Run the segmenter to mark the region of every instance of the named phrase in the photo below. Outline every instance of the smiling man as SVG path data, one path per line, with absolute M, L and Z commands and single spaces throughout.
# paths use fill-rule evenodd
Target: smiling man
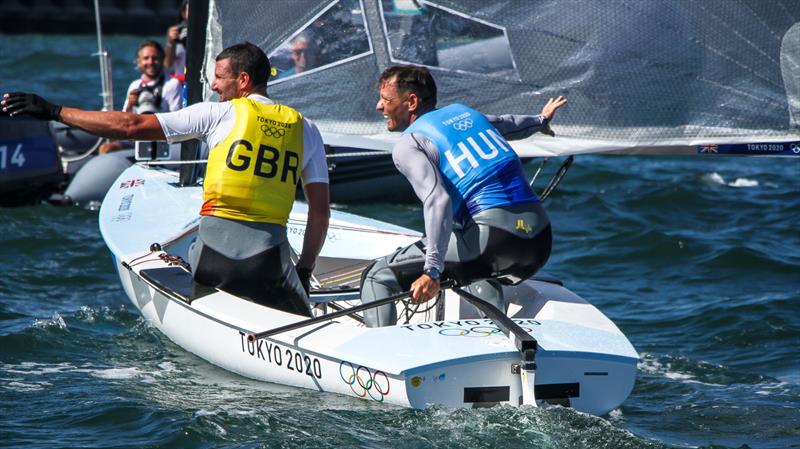
M 241 43 L 225 49 L 217 56 L 212 89 L 219 94 L 221 103 L 199 103 L 175 112 L 142 115 L 123 112 L 88 111 L 54 105 L 36 95 L 23 93 L 6 93 L 0 103 L 3 112 L 13 117 L 24 114 L 46 120 L 57 120 L 101 136 L 121 139 L 166 140 L 171 143 L 197 138 L 205 141 L 211 149 L 203 186 L 203 201 L 198 237 L 189 255 L 195 281 L 292 313 L 311 315 L 307 295 L 309 278 L 326 235 L 329 217 L 328 174 L 321 136 L 315 125 L 288 106 L 273 103 L 265 94 L 270 68 L 269 61 L 261 49 L 251 43 Z M 309 210 L 302 252 L 295 269 L 292 265 L 285 227 L 293 204 L 297 182 L 302 179 Z
M 548 259 L 551 248 L 551 229 L 548 217 L 527 181 L 519 159 L 506 140 L 526 138 L 537 131 L 554 136 L 549 124 L 556 110 L 567 103 L 563 97 L 551 98 L 543 108 L 540 115 L 484 115 L 464 105 L 456 104 L 437 109 L 437 88 L 427 68 L 409 65 L 389 67 L 379 78 L 379 98 L 376 108 L 384 116 L 388 130 L 404 133 L 391 153 L 396 167 L 409 181 L 423 205 L 426 238 L 376 261 L 365 275 L 362 284 L 362 301 L 366 303 L 410 289 L 413 302 L 423 303 L 437 296 L 442 278 L 454 279 L 500 308 L 504 307 L 501 285 L 494 279 L 501 276 L 521 280 L 532 276 Z M 397 321 L 395 305 L 388 305 L 365 311 L 365 323 L 371 327 L 393 325 Z
M 137 68 L 141 73 L 140 77 L 132 81 L 127 91 L 127 96 L 122 111 L 142 114 L 143 113 L 169 112 L 179 110 L 182 105 L 182 85 L 177 79 L 165 77 L 163 69 L 164 51 L 159 43 L 151 40 L 146 40 L 141 42 L 137 50 L 136 64 Z M 97 151 L 101 154 L 122 149 L 124 145 L 117 141 L 102 144 Z

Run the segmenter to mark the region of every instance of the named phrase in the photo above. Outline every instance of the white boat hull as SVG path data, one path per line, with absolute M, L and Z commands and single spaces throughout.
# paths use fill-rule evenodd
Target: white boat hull
M 417 316 L 408 324 L 369 330 L 349 316 L 249 343 L 247 335 L 304 319 L 218 291 L 195 297 L 188 293 L 190 276 L 183 268 L 172 266 L 147 249 L 154 242 L 169 246 L 169 254 L 186 255 L 199 207 L 199 188 L 175 188 L 172 174 L 133 167 L 123 174 L 104 200 L 100 215 L 101 231 L 113 254 L 124 290 L 146 320 L 181 347 L 218 366 L 253 379 L 418 408 L 434 404 L 452 407 L 472 407 L 499 404 L 521 405 L 523 395 L 521 377 L 515 368 L 520 362 L 520 351 L 489 319 L 457 319 L 462 312 L 459 298 L 450 291 L 445 298 L 445 314 L 438 322 L 432 314 Z M 508 291 L 510 317 L 538 340 L 534 389 L 538 402 L 561 403 L 592 414 L 603 414 L 617 407 L 631 393 L 636 373 L 637 354 L 627 339 L 611 321 L 590 304 L 555 282 L 530 280 Z M 415 232 L 335 211 L 323 256 L 345 255 L 349 259 L 372 259 L 419 238 Z M 301 245 L 305 206 L 297 205 L 289 227 L 290 243 Z M 150 203 L 157 198 L 160 206 Z

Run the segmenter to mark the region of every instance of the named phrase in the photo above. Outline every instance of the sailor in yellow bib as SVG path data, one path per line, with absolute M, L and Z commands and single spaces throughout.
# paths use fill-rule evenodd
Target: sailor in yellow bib
M 267 75 L 270 71 L 267 57 L 258 47 L 248 43 L 231 46 L 217 57 L 212 89 L 219 94 L 221 102 L 194 104 L 175 113 L 157 114 L 167 140 L 173 141 L 197 138 L 204 140 L 210 149 L 204 181 L 203 201 L 197 239 L 188 252 L 194 280 L 199 284 L 218 288 L 238 296 L 289 312 L 304 315 L 310 315 L 308 299 L 309 279 L 327 232 L 329 212 L 327 167 L 321 135 L 314 124 L 291 107 L 273 103 L 266 95 Z M 305 230 L 302 252 L 294 267 L 287 237 L 287 222 L 294 200 L 298 182 L 302 183 L 308 205 L 308 219 Z
M 173 143 L 194 139 L 202 141 L 211 149 L 204 180 L 204 196 L 196 239 L 189 249 L 188 258 L 196 284 L 217 288 L 237 296 L 291 313 L 311 315 L 308 296 L 311 273 L 326 237 L 329 219 L 328 169 L 321 135 L 315 124 L 290 107 L 276 104 L 267 97 L 267 84 L 271 67 L 266 54 L 256 45 L 246 42 L 230 46 L 217 55 L 211 89 L 219 95 L 219 102 L 199 102 L 174 112 L 145 114 L 109 111 L 97 112 L 53 105 L 35 94 L 13 93 L 2 96 L 3 111 L 12 115 L 25 114 L 41 119 L 58 120 L 104 137 L 144 140 L 164 140 Z M 308 207 L 301 253 L 293 265 L 286 227 L 298 182 L 302 184 Z M 206 294 L 211 289 L 195 289 L 194 297 Z
M 236 111 L 236 118 L 232 132 L 210 152 L 204 185 L 204 202 L 200 214 L 245 221 L 273 223 L 285 226 L 293 203 L 303 156 L 303 121 L 300 113 L 284 105 L 260 103 L 250 99 L 240 98 L 231 101 Z

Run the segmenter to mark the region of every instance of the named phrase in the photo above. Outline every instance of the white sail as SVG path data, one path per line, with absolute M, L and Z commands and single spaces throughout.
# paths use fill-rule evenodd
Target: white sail
M 278 72 L 268 88 L 271 96 L 299 109 L 319 125 L 328 144 L 388 150 L 396 137 L 387 134 L 382 116 L 373 110 L 377 99 L 376 79 L 383 69 L 395 64 L 412 63 L 430 66 L 438 83 L 440 104 L 461 102 L 488 114 L 536 114 L 549 97 L 565 95 L 571 104 L 559 111 L 553 126 L 557 139 L 539 134 L 512 145 L 523 156 L 543 156 L 632 149 L 657 153 L 797 155 L 800 148 L 800 2 L 793 0 L 705 0 L 701 1 L 649 0 L 576 2 L 569 0 L 530 1 L 436 0 L 332 0 L 253 3 L 247 0 L 210 0 L 205 73 L 208 80 L 213 78 L 213 58 L 223 47 L 247 40 L 266 50 Z M 314 66 L 300 74 L 290 70 L 293 39 L 301 35 L 310 37 L 316 52 Z M 207 99 L 212 94 L 207 81 Z

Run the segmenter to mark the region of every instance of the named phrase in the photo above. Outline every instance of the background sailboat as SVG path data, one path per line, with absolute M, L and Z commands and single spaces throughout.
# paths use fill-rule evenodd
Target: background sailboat
M 374 108 L 377 75 L 388 66 L 404 62 L 430 66 L 438 83 L 440 103 L 462 102 L 488 114 L 535 114 L 547 98 L 565 94 L 571 105 L 560 112 L 554 125 L 559 139 L 538 135 L 513 144 L 524 157 L 635 149 L 653 153 L 740 154 L 795 155 L 800 153 L 800 63 L 800 2 L 737 0 L 712 2 L 652 1 L 595 2 L 549 1 L 355 0 L 276 2 L 255 6 L 243 0 L 208 0 L 207 38 L 203 40 L 205 61 L 200 74 L 190 74 L 204 86 L 203 99 L 214 97 L 208 86 L 213 74 L 213 57 L 224 47 L 247 39 L 267 50 L 278 69 L 286 68 L 293 39 L 302 34 L 311 37 L 319 55 L 317 67 L 302 73 L 276 77 L 269 87 L 270 95 L 297 108 L 319 124 L 329 145 L 388 150 L 393 140 Z M 787 142 L 781 146 L 724 146 L 730 144 Z

